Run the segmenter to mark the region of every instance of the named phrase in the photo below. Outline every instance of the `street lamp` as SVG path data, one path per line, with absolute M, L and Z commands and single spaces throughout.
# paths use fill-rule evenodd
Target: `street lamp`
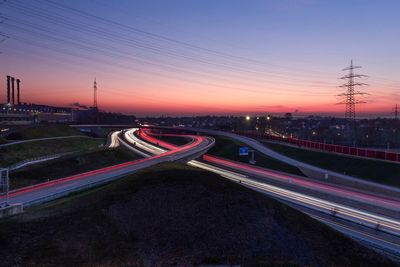
M 246 116 L 246 121 L 249 121 L 250 120 L 250 116 Z

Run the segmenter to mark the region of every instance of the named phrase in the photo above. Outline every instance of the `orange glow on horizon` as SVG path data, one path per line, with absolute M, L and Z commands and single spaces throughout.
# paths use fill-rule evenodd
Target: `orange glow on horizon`
M 128 90 L 119 89 L 114 92 L 110 88 L 102 92 L 102 84 L 98 82 L 98 102 L 101 110 L 131 114 L 146 115 L 175 115 L 237 114 L 260 113 L 278 113 L 293 112 L 323 114 L 340 114 L 344 112 L 345 105 L 337 105 L 338 99 L 334 96 L 304 96 L 294 93 L 285 93 L 285 89 L 281 89 L 282 94 L 260 93 L 247 93 L 225 90 L 216 91 L 209 93 L 213 88 L 200 91 L 196 88 L 194 96 L 191 90 L 185 90 L 184 86 L 167 89 L 161 86 L 158 94 L 154 93 L 157 89 L 144 90 L 135 88 Z M 88 106 L 92 106 L 92 89 L 74 84 L 70 84 L 71 89 L 44 87 L 23 88 L 22 97 L 23 102 L 63 106 L 67 106 L 75 102 Z M 357 112 L 362 113 L 387 113 L 393 104 L 385 99 L 381 101 L 357 105 Z M 125 88 L 122 84 L 118 88 Z

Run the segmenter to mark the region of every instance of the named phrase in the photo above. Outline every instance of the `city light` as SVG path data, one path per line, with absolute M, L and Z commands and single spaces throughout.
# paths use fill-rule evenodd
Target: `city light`
M 116 1 L 117 5 L 100 1 L 0 1 L 0 55 L 3 61 L 0 85 L 0 266 L 65 264 L 129 266 L 133 263 L 161 266 L 211 264 L 246 266 L 280 265 L 391 266 L 400 262 L 400 92 L 398 36 L 400 1 L 217 1 L 208 0 L 196 1 Z M 65 211 L 72 194 L 80 197 Z M 38 225 L 51 231 L 38 231 Z

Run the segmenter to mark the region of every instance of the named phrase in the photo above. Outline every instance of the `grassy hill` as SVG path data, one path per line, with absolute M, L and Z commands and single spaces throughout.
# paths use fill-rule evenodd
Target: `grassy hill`
M 141 158 L 139 156 L 124 148 L 113 149 L 103 150 L 79 154 L 61 158 L 47 162 L 40 163 L 26 167 L 10 173 L 10 183 L 11 189 L 13 189 L 35 184 L 47 181 L 61 178 L 113 165 Z
M 53 140 L 38 141 L 13 145 L 0 148 L 0 166 L 8 166 L 24 160 L 42 156 L 61 153 L 68 152 L 85 152 L 89 151 L 98 150 L 100 145 L 104 144 L 104 140 L 99 139 L 83 138 L 78 138 L 72 138 Z
M 279 153 L 297 160 L 323 168 L 356 177 L 392 186 L 400 187 L 400 164 L 380 161 L 371 159 L 365 159 L 352 157 L 331 153 L 314 151 L 278 144 L 268 142 L 264 142 L 265 145 Z
M 67 125 L 50 124 L 48 125 L 40 125 L 29 127 L 22 127 L 18 130 L 8 135 L 6 139 L 13 140 L 24 140 L 41 138 L 56 137 L 65 136 L 84 135 L 78 129 L 71 127 Z
M 248 145 L 236 140 L 227 137 L 219 136 L 214 136 L 215 140 L 215 144 L 208 152 L 208 154 L 229 159 L 245 163 L 249 163 L 249 156 L 239 156 L 239 147 L 248 147 Z M 255 155 L 256 165 L 267 168 L 283 172 L 290 173 L 301 176 L 304 176 L 299 169 L 290 165 L 255 151 Z
M 245 266 L 275 265 L 308 266 L 389 266 L 394 264 L 372 251 L 367 249 L 303 214 L 267 197 L 213 174 L 181 165 L 167 164 L 137 173 L 117 182 L 32 209 L 23 214 L 0 221 L 0 266 L 191 266 L 201 264 L 241 264 Z

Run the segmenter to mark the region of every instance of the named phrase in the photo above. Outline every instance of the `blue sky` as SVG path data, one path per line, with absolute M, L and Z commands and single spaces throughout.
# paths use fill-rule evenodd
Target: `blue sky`
M 12 37 L 0 44 L 2 61 L 10 63 L 0 66 L 0 74 L 17 73 L 30 88 L 27 93 L 32 102 L 56 102 L 63 105 L 78 98 L 84 102 L 90 102 L 91 84 L 94 76 L 99 76 L 99 87 L 104 89 L 103 103 L 106 108 L 118 111 L 148 114 L 196 114 L 203 110 L 210 110 L 216 113 L 243 112 L 254 107 L 254 112 L 268 112 L 271 107 L 282 107 L 273 111 L 280 112 L 297 109 L 307 112 L 338 112 L 336 93 L 340 93 L 338 77 L 342 75 L 341 69 L 347 66 L 351 59 L 364 68 L 359 71 L 370 76 L 368 80 L 369 104 L 359 108 L 365 112 L 383 112 L 400 100 L 398 73 L 400 69 L 400 19 L 400 1 L 304 1 L 174 0 L 127 1 L 85 0 L 62 1 L 58 0 L 15 0 L 0 6 L 8 20 L 0 25 L 0 31 Z M 131 104 L 116 97 L 113 103 L 109 97 L 114 91 L 121 96 L 141 98 L 144 102 Z M 85 17 L 80 11 L 114 23 L 108 24 L 90 17 Z M 68 19 L 70 26 L 57 21 L 57 14 Z M 231 96 L 225 102 L 211 100 L 224 95 Z M 39 84 L 43 75 L 51 75 L 46 84 Z M 77 91 L 66 98 L 59 98 L 66 91 Z M 158 37 L 134 33 L 132 29 L 152 34 Z M 104 36 L 92 34 L 91 29 L 105 32 Z M 145 43 L 146 47 L 132 47 L 133 42 Z M 47 19 L 36 15 L 33 11 L 48 14 Z M 194 102 L 188 97 L 195 92 L 198 96 Z M 260 91 L 265 90 L 265 100 L 261 101 Z M 192 103 L 179 109 L 177 103 Z M 56 16 L 55 22 L 48 19 L 51 14 Z M 82 45 L 87 46 L 96 50 L 83 49 Z M 51 90 L 55 97 L 46 94 Z M 152 108 L 143 111 L 146 105 Z M 161 108 L 157 111 L 157 100 Z M 289 97 L 288 103 L 281 102 Z M 63 9 L 63 5 L 73 9 Z

